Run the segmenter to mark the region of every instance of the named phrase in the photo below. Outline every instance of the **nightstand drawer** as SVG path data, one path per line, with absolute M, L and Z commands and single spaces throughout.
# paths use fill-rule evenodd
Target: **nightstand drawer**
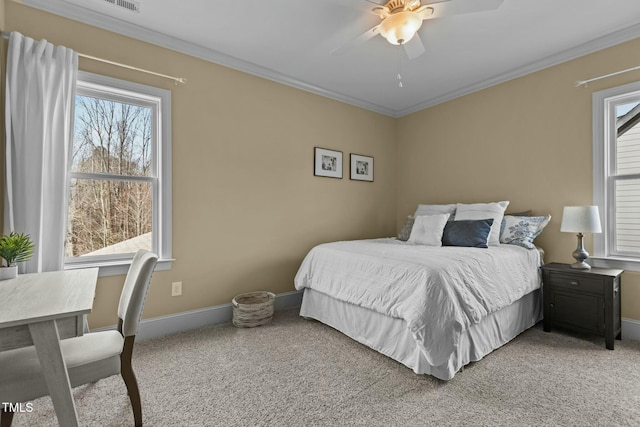
M 585 275 L 583 276 L 575 274 L 567 274 L 556 272 L 550 272 L 549 277 L 551 286 L 568 289 L 579 292 L 587 292 L 602 295 L 604 294 L 603 282 L 601 278 L 595 277 L 589 277 Z

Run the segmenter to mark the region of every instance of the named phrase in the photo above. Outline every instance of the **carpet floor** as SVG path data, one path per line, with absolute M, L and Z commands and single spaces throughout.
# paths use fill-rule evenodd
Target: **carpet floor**
M 605 350 L 603 339 L 557 332 L 547 333 L 535 326 L 480 361 L 470 364 L 451 381 L 443 382 L 432 377 L 415 375 L 411 370 L 318 322 L 300 318 L 296 309 L 276 313 L 272 324 L 252 329 L 238 329 L 229 324 L 212 326 L 137 343 L 134 352 L 134 366 L 140 386 L 145 426 L 335 426 L 556 425 L 640 425 L 640 341 L 618 340 L 614 351 Z M 133 426 L 133 416 L 124 384 L 118 376 L 73 390 L 81 426 Z M 46 397 L 33 401 L 33 412 L 16 414 L 13 426 L 34 426 L 57 425 L 50 399 Z

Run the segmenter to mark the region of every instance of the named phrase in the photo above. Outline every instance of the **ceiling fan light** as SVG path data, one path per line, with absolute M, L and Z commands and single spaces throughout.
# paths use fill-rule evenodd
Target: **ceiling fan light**
M 402 11 L 393 14 L 382 21 L 379 27 L 380 29 L 380 33 L 392 44 L 397 45 L 407 43 L 415 34 L 420 28 L 422 24 L 422 18 L 417 13 L 409 11 Z

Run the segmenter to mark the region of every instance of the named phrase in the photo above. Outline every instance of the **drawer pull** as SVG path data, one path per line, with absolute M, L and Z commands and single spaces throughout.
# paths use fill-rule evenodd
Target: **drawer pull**
M 554 306 L 554 304 L 552 303 L 550 303 L 550 307 L 553 308 Z
M 579 282 L 577 281 L 571 281 L 570 284 L 574 286 L 579 286 Z

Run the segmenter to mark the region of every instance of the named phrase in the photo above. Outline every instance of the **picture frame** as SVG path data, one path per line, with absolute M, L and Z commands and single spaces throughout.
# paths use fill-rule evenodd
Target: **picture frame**
M 350 156 L 350 179 L 355 180 L 373 182 L 374 180 L 374 158 L 370 156 L 366 156 L 352 153 Z
M 322 148 L 320 147 L 314 147 L 314 175 L 317 176 L 341 179 L 343 178 L 343 153 L 340 151 Z

